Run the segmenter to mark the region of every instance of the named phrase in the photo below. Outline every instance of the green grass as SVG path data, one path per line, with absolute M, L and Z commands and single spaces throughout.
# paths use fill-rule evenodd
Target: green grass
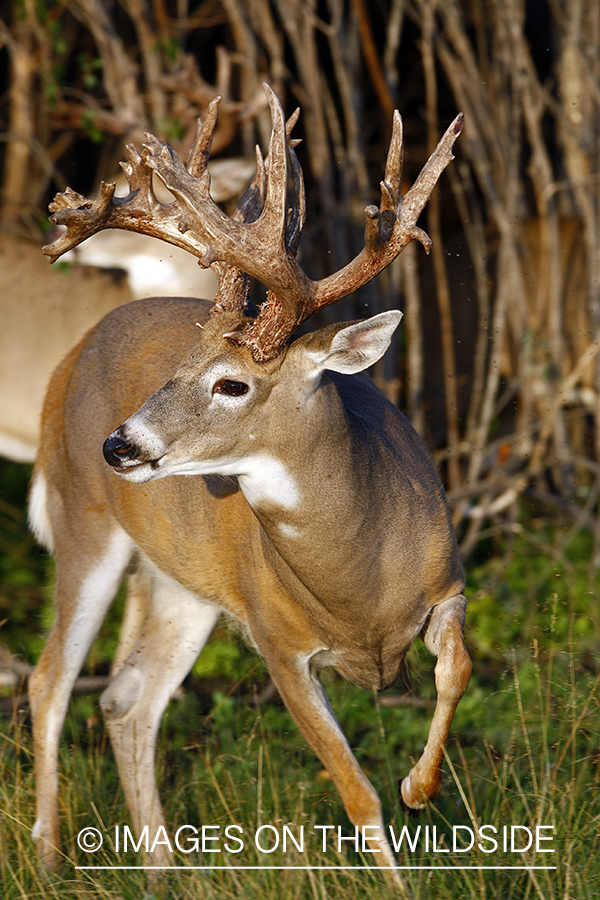
M 496 546 L 488 558 L 470 567 L 466 639 L 474 659 L 473 679 L 454 719 L 441 795 L 418 819 L 407 819 L 397 806 L 397 783 L 422 751 L 432 710 L 415 706 L 391 706 L 329 672 L 324 680 L 338 718 L 363 768 L 381 796 L 386 824 L 420 838 L 413 853 L 404 841 L 398 857 L 411 898 L 494 900 L 591 900 L 600 894 L 600 820 L 599 669 L 596 659 L 599 610 L 595 572 L 590 574 L 591 537 L 583 532 L 565 537 L 545 522 L 529 527 L 526 520 L 512 547 Z M 114 848 L 115 829 L 130 822 L 95 694 L 73 699 L 61 744 L 60 811 L 64 860 L 60 872 L 50 878 L 39 873 L 30 836 L 34 815 L 30 720 L 26 707 L 0 719 L 0 897 L 81 900 L 85 898 L 275 898 L 285 900 L 382 898 L 395 895 L 380 873 L 357 868 L 373 859 L 356 854 L 346 843 L 339 854 L 332 836 L 325 854 L 315 825 L 330 825 L 348 835 L 353 833 L 332 783 L 277 699 L 258 707 L 253 701 L 269 681 L 264 664 L 236 638 L 219 630 L 186 682 L 183 695 L 171 704 L 162 727 L 157 768 L 170 839 L 179 826 L 242 826 L 245 849 L 239 854 L 226 852 L 222 838 L 220 854 L 174 854 L 174 861 L 190 870 L 172 872 L 150 885 L 142 870 L 85 871 L 75 867 L 88 864 L 134 865 L 142 859 Z M 48 563 L 25 536 L 18 493 L 5 492 L 0 470 L 0 567 L 3 629 L 0 640 L 33 663 L 52 615 L 44 580 L 49 578 Z M 553 854 L 504 852 L 503 827 L 551 828 Z M 289 827 L 296 838 L 304 827 L 305 849 L 260 853 L 251 839 L 259 826 Z M 463 837 L 483 825 L 494 826 L 500 847 L 490 854 L 476 845 L 468 852 L 434 852 L 430 840 L 435 826 L 438 848 L 452 848 L 453 826 Z M 422 699 L 434 699 L 433 658 L 419 645 L 408 660 L 413 694 Z M 115 611 L 94 648 L 89 664 L 94 671 L 107 671 L 119 615 Z M 89 825 L 99 829 L 105 841 L 97 854 L 85 854 L 77 845 L 77 834 Z M 488 866 L 556 866 L 556 870 L 474 868 Z M 203 873 L 188 867 L 216 861 L 223 869 Z M 260 870 L 226 870 L 225 865 L 261 866 Z M 276 871 L 265 866 L 319 866 Z M 354 865 L 349 872 L 332 867 Z

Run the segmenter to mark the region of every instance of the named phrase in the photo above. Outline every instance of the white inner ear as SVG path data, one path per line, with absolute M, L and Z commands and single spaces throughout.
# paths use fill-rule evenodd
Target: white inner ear
M 353 374 L 364 370 L 379 360 L 389 346 L 392 336 L 402 317 L 402 313 L 398 309 L 376 315 L 367 320 L 353 324 L 337 332 L 331 342 L 329 349 L 324 352 L 319 364 L 320 371 L 325 369 L 345 374 Z

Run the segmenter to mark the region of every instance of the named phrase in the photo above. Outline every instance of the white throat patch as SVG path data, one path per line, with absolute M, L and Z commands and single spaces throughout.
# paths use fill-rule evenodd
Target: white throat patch
M 294 479 L 282 462 L 266 454 L 261 454 L 243 459 L 243 472 L 237 476 L 241 490 L 252 508 L 257 508 L 266 503 L 275 505 L 284 509 L 291 510 L 297 508 L 300 503 L 300 492 Z

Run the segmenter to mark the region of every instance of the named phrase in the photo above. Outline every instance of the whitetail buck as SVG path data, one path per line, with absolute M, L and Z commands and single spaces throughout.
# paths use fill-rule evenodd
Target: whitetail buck
M 114 200 L 114 186 L 104 185 L 93 203 L 67 189 L 50 207 L 69 232 L 44 251 L 54 259 L 93 232 L 108 227 L 141 230 L 185 247 L 218 273 L 219 291 L 214 305 L 200 300 L 156 299 L 136 302 L 112 312 L 74 349 L 54 373 L 48 391 L 30 501 L 31 521 L 37 536 L 56 556 L 57 618 L 29 686 L 34 725 L 37 814 L 34 834 L 41 859 L 54 864 L 59 838 L 57 795 L 58 744 L 71 687 L 125 572 L 135 566 L 151 589 L 150 608 L 138 642 L 101 700 L 135 830 L 147 825 L 151 834 L 164 822 L 154 772 L 156 735 L 165 706 L 198 656 L 223 610 L 239 619 L 269 667 L 271 676 L 300 730 L 334 780 L 353 824 L 381 827 L 371 842 L 380 866 L 396 865 L 384 831 L 379 798 L 360 768 L 330 708 L 318 677 L 321 668 L 331 666 L 352 682 L 380 691 L 394 683 L 409 645 L 419 635 L 435 656 L 438 700 L 424 754 L 401 783 L 400 800 L 407 810 L 418 810 L 439 792 L 443 754 L 454 710 L 468 683 L 471 665 L 463 640 L 464 579 L 448 509 L 436 470 L 411 425 L 360 372 L 382 356 L 402 315 L 394 310 L 362 322 L 330 326 L 291 342 L 292 331 L 312 313 L 372 279 L 413 239 L 430 243 L 415 223 L 445 165 L 463 122 L 460 115 L 451 125 L 411 189 L 401 198 L 402 129 L 396 112 L 380 207 L 366 209 L 365 248 L 344 270 L 312 282 L 294 260 L 305 215 L 303 183 L 288 122 L 274 93 L 266 87 L 274 123 L 267 161 L 258 156 L 257 175 L 231 219 L 212 203 L 206 166 L 217 104 L 210 106 L 186 165 L 169 147 L 150 135 L 141 155 L 129 147 L 129 197 Z M 248 272 L 269 288 L 258 318 L 247 318 Z M 164 208 L 150 190 L 155 170 L 177 200 Z M 162 846 L 151 862 L 170 863 Z

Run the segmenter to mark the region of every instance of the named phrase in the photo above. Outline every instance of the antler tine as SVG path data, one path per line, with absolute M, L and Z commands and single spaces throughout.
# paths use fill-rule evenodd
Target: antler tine
M 122 203 L 132 198 L 133 193 L 138 203 L 144 203 L 150 209 L 158 202 L 154 194 L 152 183 L 152 171 L 146 167 L 142 156 L 138 151 L 134 144 L 126 144 L 127 160 L 119 163 L 126 176 L 130 192 L 127 198 L 122 198 Z
M 301 140 L 291 138 L 291 134 L 300 114 L 300 108 L 297 108 L 289 118 L 286 124 L 286 135 L 293 175 L 294 195 L 291 211 L 291 216 L 286 229 L 286 243 L 289 253 L 294 257 L 296 256 L 306 216 L 306 200 L 303 173 L 294 148 L 300 144 Z
M 265 162 L 258 144 L 255 149 L 256 153 L 256 172 L 252 181 L 242 196 L 231 216 L 236 222 L 245 223 L 255 222 L 259 217 L 265 204 L 267 178 Z
M 198 119 L 198 126 L 193 145 L 189 152 L 187 162 L 187 170 L 189 174 L 195 177 L 200 177 L 206 169 L 211 150 L 213 137 L 218 115 L 218 110 L 220 102 L 222 98 L 218 96 L 212 100 L 207 109 L 205 120 Z
M 269 103 L 272 121 L 272 130 L 267 161 L 267 193 L 261 219 L 271 236 L 272 245 L 276 247 L 276 253 L 286 254 L 287 204 L 287 191 L 289 172 L 288 129 L 283 109 L 277 96 L 268 84 L 264 82 L 263 86 Z M 291 121 L 290 132 L 297 119 L 296 115 Z M 286 305 L 287 296 L 281 300 Z
M 451 151 L 456 138 L 460 135 L 464 125 L 464 114 L 460 112 L 450 125 L 440 140 L 437 146 L 423 167 L 414 183 L 403 199 L 402 210 L 407 222 L 416 220 L 427 202 L 442 172 L 454 158 Z M 431 241 L 427 238 L 429 245 Z M 417 234 L 417 239 L 421 239 Z
M 392 135 L 386 161 L 384 180 L 381 184 L 382 196 L 380 208 L 382 212 L 386 209 L 395 208 L 401 197 L 401 187 L 403 168 L 404 145 L 403 132 L 403 121 L 397 109 L 393 115 Z
M 67 186 L 65 191 L 56 195 L 49 207 L 51 213 L 50 220 L 53 224 L 63 224 L 67 226 L 68 230 L 52 243 L 43 247 L 42 252 L 50 257 L 53 264 L 61 255 L 81 242 L 88 236 L 85 222 L 93 218 L 102 224 L 110 214 L 110 206 L 117 184 L 108 184 L 101 182 L 99 194 L 95 201 L 87 199 Z M 96 230 L 100 230 L 105 225 L 99 224 Z M 79 212 L 78 216 L 72 215 Z
M 274 110 L 273 125 L 269 154 L 265 163 L 259 146 L 256 147 L 257 161 L 257 171 L 254 179 L 232 216 L 240 221 L 251 222 L 259 218 L 258 214 L 253 218 L 239 216 L 238 209 L 248 202 L 247 195 L 253 194 L 256 198 L 260 197 L 261 212 L 266 206 L 274 221 L 279 244 L 283 243 L 291 257 L 296 255 L 300 238 L 306 215 L 305 190 L 302 170 L 294 150 L 301 141 L 291 138 L 291 133 L 301 113 L 298 107 L 285 123 L 285 143 L 282 142 L 283 133 L 281 127 L 284 122 L 283 111 L 277 97 L 268 85 L 264 86 Z M 293 175 L 294 195 L 289 223 L 287 221 L 287 185 L 289 172 L 288 153 Z

